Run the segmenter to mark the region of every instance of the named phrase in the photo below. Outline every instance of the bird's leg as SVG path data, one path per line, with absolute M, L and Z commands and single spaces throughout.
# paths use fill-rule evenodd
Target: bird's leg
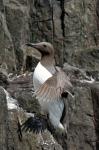
M 65 127 L 60 123 L 59 122 L 59 126 L 55 129 L 55 133 L 58 135 L 63 136 L 67 138 L 67 128 L 63 128 Z
M 64 126 L 62 125 L 62 123 L 59 121 L 57 125 L 56 126 L 54 122 L 55 120 L 52 120 L 52 118 L 50 119 L 51 116 L 50 117 L 48 116 L 49 117 L 49 122 L 48 122 L 48 125 L 49 125 L 49 130 L 52 134 L 55 134 L 60 136 L 63 136 L 67 138 L 67 128 L 64 128 Z M 56 122 L 57 122 L 57 121 Z
M 64 126 L 60 123 L 59 122 L 58 128 L 61 128 L 59 129 L 64 130 Z

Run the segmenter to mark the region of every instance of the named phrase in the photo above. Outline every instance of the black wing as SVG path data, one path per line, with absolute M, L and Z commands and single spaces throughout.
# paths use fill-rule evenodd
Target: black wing
M 28 132 L 26 131 L 36 133 L 43 132 L 47 127 L 47 121 L 45 117 L 40 117 L 42 116 L 38 117 L 40 116 L 33 116 L 35 117 L 30 117 L 23 123 L 21 128 L 22 130 L 23 131 Z

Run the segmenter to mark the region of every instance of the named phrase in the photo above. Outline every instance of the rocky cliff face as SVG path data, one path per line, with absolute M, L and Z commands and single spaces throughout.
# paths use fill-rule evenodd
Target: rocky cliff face
M 44 1 L 46 0 L 32 0 L 34 1 L 28 0 L 1 0 L 0 5 L 0 60 L 0 64 L 5 62 L 10 71 L 15 70 L 19 70 L 22 64 L 22 60 L 23 54 L 21 48 L 20 50 L 21 45 L 29 41 L 33 42 L 42 41 L 48 41 L 53 43 L 56 49 L 56 55 L 57 63 L 63 64 L 63 62 L 68 62 L 74 65 L 78 65 L 81 67 L 85 68 L 84 61 L 90 69 L 94 65 L 89 61 L 94 59 L 95 63 L 94 69 L 97 69 L 99 54 L 97 53 L 98 49 L 99 41 L 99 24 L 98 1 L 94 0 L 82 1 L 76 0 L 78 1 L 70 0 L 53 0 L 55 1 L 50 0 Z M 88 59 L 81 58 L 83 52 L 85 56 L 86 55 L 90 55 L 92 56 Z
M 99 81 L 99 0 L 80 0 L 37 0 L 0 0 L 0 72 L 4 72 L 2 77 L 2 73 L 0 73 L 0 85 L 7 89 L 13 97 L 17 99 L 20 105 L 23 109 L 19 114 L 19 115 L 23 123 L 26 116 L 23 110 L 27 111 L 31 110 L 32 112 L 39 111 L 38 105 L 33 101 L 30 100 L 32 99 L 31 92 L 31 83 L 25 85 L 23 84 L 14 85 L 10 84 L 8 87 L 8 83 L 6 79 L 7 74 L 11 72 L 18 73 L 23 65 L 23 51 L 21 47 L 24 43 L 31 42 L 47 41 L 52 43 L 55 48 L 55 55 L 57 64 L 62 65 L 66 62 L 73 66 L 80 68 L 90 76 L 92 76 L 95 80 Z M 0 140 L 0 149 L 6 150 L 11 149 L 21 150 L 22 148 L 28 150 L 33 149 L 44 149 L 57 150 L 66 149 L 66 145 L 68 150 L 92 150 L 99 149 L 99 135 L 98 131 L 99 123 L 98 119 L 99 117 L 98 109 L 99 93 L 99 84 L 95 84 L 91 86 L 75 85 L 75 97 L 74 101 L 70 99 L 68 103 L 69 115 L 68 113 L 69 118 L 68 137 L 65 145 L 57 136 L 53 137 L 51 133 L 48 131 L 42 135 L 37 135 L 30 133 L 23 133 L 23 141 L 20 141 L 17 134 L 18 126 L 17 118 L 12 117 L 16 115 L 16 111 L 9 112 L 7 109 L 5 93 L 1 87 L 0 91 L 0 110 Z M 81 75 L 78 70 L 73 68 L 68 71 L 68 67 L 64 65 L 65 70 L 72 78 L 79 79 Z M 37 62 L 33 57 L 27 57 L 27 68 L 28 70 L 34 67 Z M 84 80 L 84 77 L 80 78 Z M 32 79 L 28 80 L 32 82 Z

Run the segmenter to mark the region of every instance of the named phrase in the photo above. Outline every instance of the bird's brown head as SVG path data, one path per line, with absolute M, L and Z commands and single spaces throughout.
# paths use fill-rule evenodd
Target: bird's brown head
M 42 42 L 38 43 L 35 44 L 33 43 L 28 43 L 25 45 L 32 47 L 36 49 L 41 53 L 42 57 L 46 56 L 50 56 L 48 55 L 53 56 L 54 56 L 54 49 L 51 43 L 45 42 Z

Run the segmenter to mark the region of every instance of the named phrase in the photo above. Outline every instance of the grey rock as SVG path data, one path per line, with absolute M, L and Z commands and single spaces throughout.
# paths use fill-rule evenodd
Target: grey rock
M 6 141 L 7 137 L 7 118 L 8 114 L 7 110 L 6 97 L 2 88 L 0 86 L 0 149 L 8 150 L 7 149 Z

